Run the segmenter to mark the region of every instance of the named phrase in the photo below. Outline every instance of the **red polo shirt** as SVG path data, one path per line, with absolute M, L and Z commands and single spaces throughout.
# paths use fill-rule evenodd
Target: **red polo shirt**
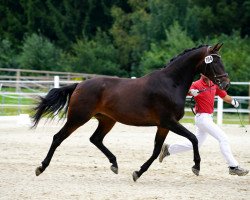
M 190 88 L 191 89 L 197 89 L 200 91 L 202 91 L 195 97 L 194 98 L 196 103 L 195 106 L 195 112 L 198 113 L 209 113 L 209 114 L 213 113 L 214 109 L 214 97 L 217 95 L 222 98 L 224 98 L 227 94 L 228 93 L 224 90 L 220 90 L 217 85 L 216 85 L 211 81 L 209 82 L 209 86 L 201 77 L 200 79 L 194 82 L 193 83 Z

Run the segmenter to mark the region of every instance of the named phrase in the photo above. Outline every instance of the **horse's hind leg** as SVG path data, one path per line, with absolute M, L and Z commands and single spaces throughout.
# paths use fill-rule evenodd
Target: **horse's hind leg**
M 105 145 L 104 147 L 103 140 L 106 135 L 112 128 L 116 122 L 112 119 L 104 115 L 100 114 L 99 114 L 95 116 L 99 122 L 98 127 L 90 138 L 90 140 L 98 149 L 102 151 L 109 160 L 112 165 L 111 164 L 111 169 L 114 173 L 118 174 L 118 165 L 115 157 Z
M 45 158 L 42 162 L 42 166 L 37 167 L 36 172 L 35 170 L 36 176 L 39 176 L 48 166 L 50 162 L 57 147 L 72 133 L 79 127 L 88 121 L 89 120 L 84 120 L 86 121 L 79 122 L 67 121 L 63 127 L 58 133 L 54 135 L 52 143 L 46 157 Z
M 154 148 L 152 156 L 142 165 L 140 170 L 138 171 L 133 172 L 133 180 L 135 181 L 146 171 L 147 171 L 150 166 L 153 162 L 159 155 L 164 141 L 169 131 L 168 129 L 158 127 L 158 129 L 155 138 Z

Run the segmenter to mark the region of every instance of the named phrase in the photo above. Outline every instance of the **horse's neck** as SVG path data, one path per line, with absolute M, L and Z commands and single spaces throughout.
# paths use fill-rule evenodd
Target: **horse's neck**
M 185 91 L 185 93 L 187 93 L 192 83 L 197 72 L 197 65 L 200 63 L 203 53 L 202 51 L 198 51 L 194 52 L 190 52 L 190 54 L 188 55 L 183 55 L 186 57 L 181 58 L 181 57 L 174 61 L 165 69 L 167 76 L 173 79 L 175 83 L 177 88 L 184 89 Z

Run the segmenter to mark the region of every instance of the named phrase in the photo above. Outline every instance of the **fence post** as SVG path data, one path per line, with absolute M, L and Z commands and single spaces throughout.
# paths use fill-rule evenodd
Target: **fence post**
M 250 98 L 248 104 L 248 108 L 250 111 Z M 250 96 L 250 84 L 249 87 L 249 92 L 248 96 Z M 249 125 L 250 123 L 250 112 L 249 114 Z M 249 82 L 250 82 L 250 81 L 249 80 Z
M 223 119 L 223 100 L 219 97 L 217 97 L 218 102 L 217 103 L 217 123 L 218 125 L 222 125 Z
M 17 69 L 16 74 L 16 92 L 20 92 L 20 78 L 21 72 L 20 74 L 20 69 Z
M 60 81 L 59 76 L 54 76 L 54 88 L 59 88 L 59 83 Z

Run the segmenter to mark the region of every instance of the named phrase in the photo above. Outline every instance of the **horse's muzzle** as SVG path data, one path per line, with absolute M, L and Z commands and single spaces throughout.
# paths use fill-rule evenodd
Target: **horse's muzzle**
M 230 81 L 224 81 L 222 82 L 218 85 L 221 90 L 228 90 L 230 86 Z

